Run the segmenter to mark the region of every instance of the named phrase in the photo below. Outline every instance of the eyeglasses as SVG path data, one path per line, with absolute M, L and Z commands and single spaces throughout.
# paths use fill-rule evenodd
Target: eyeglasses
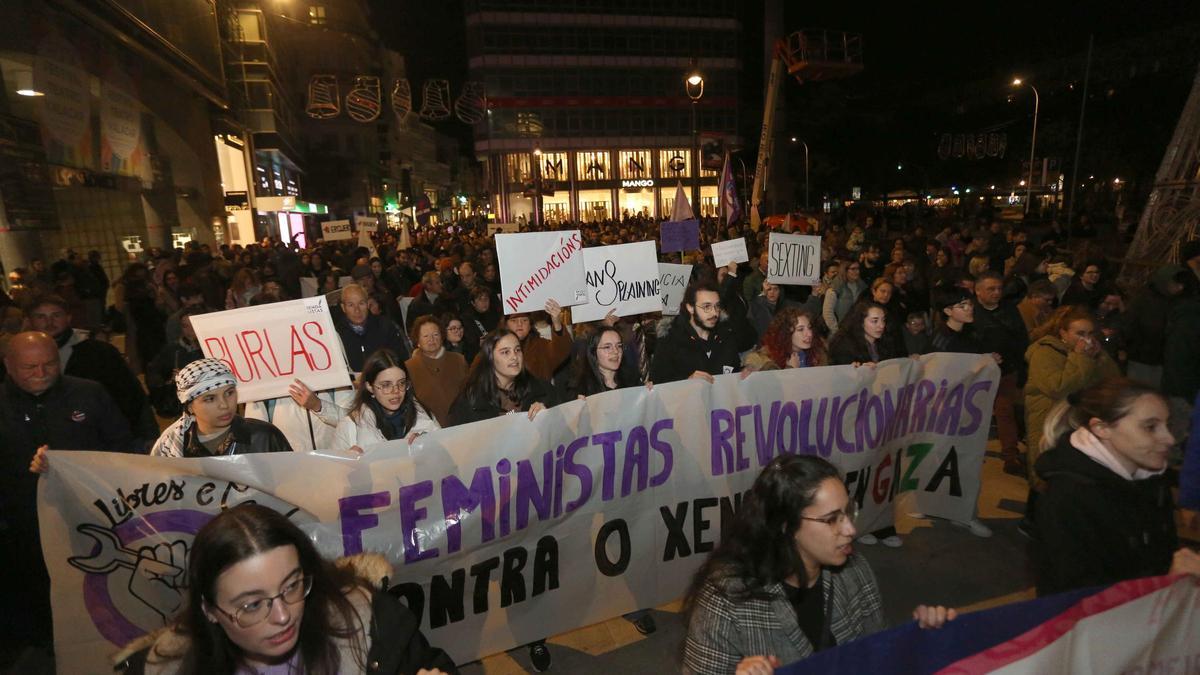
M 385 394 L 403 390 L 407 388 L 408 384 L 407 380 L 402 380 L 394 382 L 384 382 L 374 385 L 374 388 L 380 392 Z
M 702 311 L 706 312 L 719 311 L 722 309 L 722 305 L 719 303 L 706 303 L 704 304 L 696 305 L 696 308 Z
M 313 584 L 313 577 L 303 576 L 285 585 L 281 592 L 273 596 L 253 599 L 243 603 L 232 614 L 212 603 L 213 607 L 232 620 L 241 628 L 249 628 L 262 622 L 267 619 L 276 600 L 281 600 L 288 605 L 294 605 L 301 602 L 310 594 Z
M 620 351 L 624 348 L 622 343 L 611 343 L 613 344 L 599 345 L 598 344 L 597 349 L 601 351 Z
M 850 500 L 845 508 L 820 517 L 800 516 L 801 520 L 806 520 L 823 523 L 831 527 L 839 527 L 847 521 L 852 523 L 857 518 L 858 512 L 858 506 L 854 499 Z

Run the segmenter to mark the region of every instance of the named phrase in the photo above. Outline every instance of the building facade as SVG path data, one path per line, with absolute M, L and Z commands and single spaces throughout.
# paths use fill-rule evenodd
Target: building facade
M 116 278 L 132 256 L 152 247 L 168 248 L 194 238 L 214 244 L 224 212 L 220 170 L 214 145 L 214 114 L 229 109 L 218 39 L 217 9 L 211 0 L 183 0 L 149 10 L 146 3 L 127 0 L 4 0 L 0 9 L 0 258 L 6 270 L 28 265 L 34 257 L 53 262 L 68 248 L 81 253 L 97 249 L 111 278 Z
M 697 136 L 738 144 L 738 88 L 740 23 L 734 0 L 654 0 L 600 3 L 589 0 L 467 0 L 466 21 L 470 79 L 484 83 L 488 107 L 486 119 L 475 126 L 475 154 L 485 164 L 486 180 L 496 217 L 502 221 L 598 221 L 634 215 L 664 217 L 670 215 L 679 183 L 690 193 L 696 170 L 700 171 L 699 212 L 708 215 L 717 213 L 717 170 L 698 168 Z M 684 77 L 693 67 L 703 73 L 702 95 L 695 104 L 685 89 Z

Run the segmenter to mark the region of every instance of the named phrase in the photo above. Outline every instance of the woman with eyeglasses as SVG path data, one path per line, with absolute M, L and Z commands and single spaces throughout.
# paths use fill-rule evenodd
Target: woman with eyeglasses
M 815 456 L 785 455 L 772 460 L 753 483 L 724 538 L 697 572 L 683 604 L 688 626 L 683 655 L 683 672 L 693 675 L 770 675 L 774 669 L 885 628 L 881 595 L 867 560 L 854 553 L 856 504 L 848 494 L 835 466 Z M 922 628 L 936 628 L 957 617 L 954 609 L 921 605 L 912 614 Z
M 834 280 L 824 299 L 823 310 L 823 319 L 831 332 L 836 331 L 841 321 L 850 313 L 856 302 L 867 286 L 862 278 L 860 261 L 855 259 L 845 263 L 842 269 Z
M 390 565 L 378 554 L 362 554 L 333 563 L 322 558 L 307 535 L 286 517 L 265 506 L 247 502 L 222 512 L 200 529 L 192 544 L 186 567 L 186 599 L 182 610 L 167 626 L 130 644 L 115 660 L 124 673 L 231 675 L 301 673 L 308 675 L 346 675 L 354 673 L 414 673 L 426 675 L 458 672 L 453 662 L 442 650 L 430 646 L 419 630 L 419 621 L 403 604 L 382 590 L 391 574 Z
M 614 327 L 601 325 L 598 329 L 591 331 L 585 342 L 584 351 L 576 357 L 567 386 L 567 399 L 571 400 L 625 387 L 637 386 L 641 384 L 636 369 L 626 366 L 624 358 L 624 345 L 620 331 Z
M 367 447 L 392 440 L 404 439 L 411 444 L 419 435 L 442 428 L 418 400 L 412 388 L 408 370 L 396 353 L 388 349 L 380 349 L 368 356 L 356 384 L 356 394 L 347 416 L 339 421 L 335 431 L 333 449 L 361 454 Z

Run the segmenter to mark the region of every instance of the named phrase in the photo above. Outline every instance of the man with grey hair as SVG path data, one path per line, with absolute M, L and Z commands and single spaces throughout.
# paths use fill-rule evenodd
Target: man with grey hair
M 372 315 L 368 308 L 368 294 L 359 284 L 349 284 L 341 290 L 340 307 L 343 314 L 336 323 L 336 328 L 345 350 L 350 370 L 356 373 L 361 371 L 364 359 L 379 348 L 389 348 L 396 352 L 401 360 L 407 360 L 409 353 L 404 337 L 397 325 L 385 315 Z

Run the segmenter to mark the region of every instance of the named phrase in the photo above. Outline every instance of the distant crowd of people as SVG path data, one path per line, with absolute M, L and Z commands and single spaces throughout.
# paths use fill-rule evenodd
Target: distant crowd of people
M 275 243 L 152 251 L 110 283 L 96 256 L 70 252 L 47 268 L 41 261 L 10 273 L 0 337 L 6 381 L 0 395 L 0 455 L 6 463 L 0 498 L 6 568 L 31 580 L 5 598 L 4 607 L 25 617 L 15 637 L 42 644 L 51 636 L 48 585 L 37 536 L 36 473 L 50 470 L 46 449 L 88 449 L 192 457 L 319 449 L 363 453 L 382 443 L 515 412 L 531 417 L 562 402 L 609 390 L 744 372 L 844 365 L 867 367 L 892 358 L 939 352 L 990 354 L 1002 372 L 993 415 L 1005 470 L 1029 481 L 1029 502 L 1023 530 L 1040 542 L 1039 590 L 1050 592 L 1169 570 L 1196 571 L 1196 558 L 1165 527 L 1172 480 L 1182 486 L 1181 504 L 1200 509 L 1198 450 L 1191 450 L 1182 478 L 1162 471 L 1182 460 L 1200 377 L 1200 241 L 1183 245 L 1181 265 L 1163 265 L 1140 290 L 1124 291 L 1113 284 L 1114 271 L 1094 247 L 1072 250 L 1055 227 L 1033 232 L 994 220 L 894 233 L 869 225 L 822 229 L 822 276 L 815 286 L 778 286 L 768 281 L 767 233 L 728 228 L 709 218 L 701 224 L 703 250 L 661 258 L 693 262 L 692 277 L 675 316 L 654 313 L 579 324 L 553 299 L 537 312 L 503 315 L 499 264 L 487 226 L 464 224 L 418 230 L 404 249 L 396 231 L 380 232 L 370 247 L 322 241 L 307 250 Z M 692 672 L 761 672 L 883 626 L 874 578 L 850 543 L 903 545 L 893 527 L 862 534 L 853 527 L 853 503 L 832 465 L 808 458 L 778 458 L 758 479 L 729 536 L 701 570 L 691 593 L 685 668 Z M 298 379 L 286 397 L 240 404 L 230 367 L 201 353 L 191 319 L 200 314 L 272 303 L 314 294 L 326 294 L 355 385 L 344 390 L 315 391 Z M 346 614 L 348 605 L 328 592 L 337 576 L 287 536 L 278 545 L 296 549 L 280 566 L 279 606 L 311 596 Z M 657 239 L 658 222 L 637 218 L 581 227 L 587 247 Z M 794 609 L 800 630 L 792 635 L 744 631 L 775 599 Z M 751 261 L 714 268 L 707 243 L 745 235 Z M 915 617 L 932 627 L 954 617 L 944 608 L 921 607 Z M 541 640 L 528 646 L 535 669 L 550 668 L 550 650 Z M 248 628 L 235 612 L 218 621 L 236 646 L 235 628 Z M 628 617 L 643 634 L 656 630 L 651 615 L 641 611 Z M 978 537 L 991 536 L 989 526 L 975 518 L 960 524 Z M 1141 532 L 1143 543 L 1125 551 L 1117 538 Z M 111 344 L 113 332 L 124 333 L 124 354 Z M 718 637 L 732 631 L 744 636 L 741 644 Z M 200 615 L 188 615 L 189 630 L 200 630 Z

